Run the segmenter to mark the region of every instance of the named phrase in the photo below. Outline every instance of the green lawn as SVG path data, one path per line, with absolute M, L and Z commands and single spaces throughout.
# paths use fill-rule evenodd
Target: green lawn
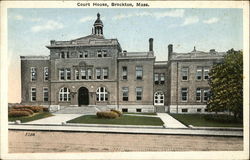
M 51 113 L 47 112 L 44 112 L 40 113 L 35 113 L 31 116 L 17 117 L 10 117 L 9 116 L 8 121 L 12 121 L 21 120 L 22 124 L 23 123 L 36 120 L 48 117 L 53 116 Z
M 128 116 L 124 115 L 115 119 L 105 119 L 97 118 L 97 116 L 95 115 L 84 115 L 86 116 L 82 116 L 66 122 L 69 123 L 76 123 L 93 124 L 107 124 L 124 125 L 150 125 L 159 126 L 163 125 L 163 123 L 160 118 L 154 117 L 136 116 Z
M 140 112 L 138 113 L 137 111 L 137 113 L 123 112 L 123 114 L 133 114 L 146 115 L 158 115 L 155 113 L 146 113 Z
M 204 114 L 171 114 L 174 118 L 178 120 L 184 124 L 188 126 L 189 125 L 191 125 L 199 127 L 243 127 L 243 124 L 239 123 L 224 123 L 210 120 L 206 120 L 204 117 Z

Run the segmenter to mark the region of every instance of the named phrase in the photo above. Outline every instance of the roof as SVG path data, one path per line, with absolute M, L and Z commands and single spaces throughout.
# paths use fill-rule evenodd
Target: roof
M 20 56 L 21 60 L 48 60 L 51 58 L 48 56 Z

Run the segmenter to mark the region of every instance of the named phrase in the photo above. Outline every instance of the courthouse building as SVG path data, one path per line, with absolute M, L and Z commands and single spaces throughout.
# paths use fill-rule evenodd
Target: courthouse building
M 213 49 L 207 52 L 197 51 L 194 47 L 193 51 L 186 53 L 174 53 L 172 44 L 168 45 L 168 51 L 165 52 L 168 57 L 168 61 L 156 61 L 154 57 L 158 54 L 153 51 L 153 39 L 149 38 L 149 50 L 144 52 L 128 52 L 122 49 L 121 45 L 117 39 L 106 39 L 104 36 L 103 23 L 98 12 L 97 18 L 92 29 L 92 34 L 87 36 L 67 41 L 59 41 L 51 40 L 50 45 L 46 46 L 50 51 L 50 55 L 46 56 L 21 56 L 21 82 L 22 104 L 53 106 L 73 106 L 77 107 L 86 106 L 107 106 L 107 108 L 115 108 L 127 112 L 160 112 L 183 113 L 206 112 L 205 108 L 209 93 L 208 74 L 213 64 L 220 62 L 223 58 L 224 53 L 217 52 Z

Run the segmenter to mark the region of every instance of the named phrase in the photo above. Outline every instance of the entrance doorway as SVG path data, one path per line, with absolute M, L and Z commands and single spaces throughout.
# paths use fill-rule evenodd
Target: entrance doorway
M 80 89 L 79 87 L 78 94 L 78 104 L 79 106 L 84 105 L 89 105 L 89 92 L 87 88 L 83 87 L 81 87 Z
M 162 105 L 163 107 L 164 103 L 164 93 L 160 91 L 159 91 L 155 93 L 154 96 L 154 105 Z

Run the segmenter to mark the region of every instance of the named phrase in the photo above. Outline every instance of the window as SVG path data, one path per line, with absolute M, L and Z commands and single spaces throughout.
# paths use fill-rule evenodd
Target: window
M 122 68 L 122 78 L 123 80 L 127 80 L 127 68 L 128 67 L 124 66 Z
M 182 109 L 182 112 L 188 112 L 188 109 L 184 108 L 186 109 Z
M 207 107 L 206 109 L 204 109 L 205 112 L 209 112 L 208 111 Z
M 67 80 L 70 80 L 71 78 L 71 71 L 68 67 L 66 70 L 66 74 Z
M 154 80 L 155 84 L 159 84 L 159 75 L 160 74 L 156 73 L 154 75 Z
M 60 58 L 65 58 L 65 55 L 63 51 L 62 53 L 61 51 Z
M 79 70 L 77 68 L 75 71 L 75 79 L 78 80 L 79 80 Z
M 142 109 L 138 109 L 137 107 L 136 112 L 142 112 Z
M 85 57 L 83 58 L 88 58 L 88 53 L 89 52 L 85 51 L 83 56 Z
M 36 101 L 36 89 L 37 88 L 33 87 L 31 89 L 31 101 Z
M 102 57 L 102 52 L 100 51 L 97 52 L 97 57 Z
M 164 84 L 165 82 L 165 78 L 164 73 L 161 73 L 160 76 L 160 84 Z
M 201 109 L 199 108 L 198 107 L 197 112 L 201 112 Z
M 64 69 L 60 69 L 59 72 L 59 79 L 61 80 L 65 80 L 65 78 Z
M 108 70 L 109 69 L 105 68 L 103 70 L 103 79 L 108 79 Z
M 138 101 L 142 100 L 142 88 L 141 87 L 137 87 L 136 90 L 136 100 Z
M 96 100 L 99 101 L 108 101 L 108 93 L 105 87 L 99 87 L 96 92 Z
M 188 98 L 188 89 L 186 88 L 182 88 L 181 91 L 181 101 L 183 102 L 187 102 Z
M 182 68 L 181 69 L 181 76 L 183 81 L 187 81 L 188 79 L 188 67 L 184 67 Z
M 196 80 L 201 80 L 202 78 L 202 68 L 201 67 L 197 67 L 196 76 Z
M 201 102 L 201 88 L 197 88 L 196 91 L 196 100 L 197 102 Z
M 103 50 L 103 57 L 107 57 L 107 51 L 105 50 Z
M 127 87 L 123 87 L 122 90 L 123 101 L 128 101 L 128 97 L 129 93 L 128 95 L 129 91 L 129 88 Z
M 88 70 L 88 79 L 92 79 L 92 69 L 88 69 L 87 72 Z
M 136 69 L 136 79 L 138 80 L 142 80 L 143 72 L 143 68 L 141 66 L 137 66 Z
M 31 67 L 31 81 L 36 81 L 37 79 L 37 69 L 35 67 Z
M 81 69 L 81 79 L 82 79 L 86 80 L 87 78 L 86 74 L 86 70 L 85 69 Z
M 69 57 L 69 53 L 68 51 L 66 55 L 67 57 L 68 59 Z
M 154 105 L 164 105 L 164 93 L 160 91 L 159 91 L 155 93 L 154 96 Z
M 122 108 L 122 112 L 128 112 L 128 109 L 126 108 Z
M 209 95 L 209 90 L 208 89 L 204 89 L 203 94 L 203 100 L 205 103 L 208 99 Z
M 49 97 L 49 95 L 48 88 L 43 88 L 43 101 L 46 102 L 48 101 Z
M 79 52 L 79 58 L 83 58 L 83 53 L 81 52 Z
M 70 90 L 68 88 L 64 87 L 65 88 L 61 88 L 59 92 L 59 101 L 62 102 L 66 102 L 70 101 Z
M 203 79 L 206 80 L 210 79 L 209 78 L 209 74 L 208 76 L 209 70 L 209 68 L 205 67 L 204 70 L 204 75 Z
M 101 79 L 101 69 L 97 68 L 96 71 L 96 79 Z
M 48 67 L 44 67 L 44 81 L 47 81 L 49 78 L 49 74 Z

